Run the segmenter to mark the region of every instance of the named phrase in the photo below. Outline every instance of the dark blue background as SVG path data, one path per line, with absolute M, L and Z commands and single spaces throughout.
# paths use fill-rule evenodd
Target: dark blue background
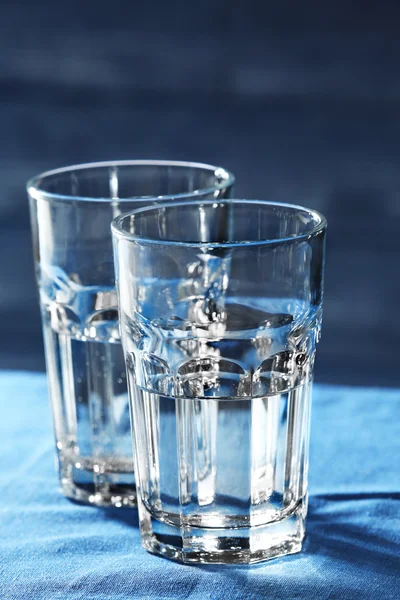
M 304 204 L 321 210 L 328 217 L 329 225 L 324 326 L 316 370 L 317 380 L 326 382 L 392 386 L 400 383 L 397 352 L 400 327 L 398 318 L 400 202 L 400 95 L 398 26 L 400 11 L 395 2 L 240 2 L 238 9 L 228 0 L 156 2 L 143 3 L 129 2 L 27 2 L 1 3 L 0 14 L 0 169 L 1 181 L 0 226 L 0 368 L 44 369 L 40 322 L 33 272 L 28 210 L 24 187 L 27 178 L 46 169 L 84 161 L 131 158 L 169 158 L 205 161 L 224 165 L 237 174 L 236 196 L 274 199 Z

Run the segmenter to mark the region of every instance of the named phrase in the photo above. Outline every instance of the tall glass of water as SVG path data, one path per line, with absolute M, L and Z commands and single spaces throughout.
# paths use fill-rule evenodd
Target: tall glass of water
M 191 201 L 196 198 L 216 198 L 229 196 L 233 181 L 232 175 L 223 169 L 203 164 L 155 161 L 125 161 L 74 166 L 45 173 L 28 182 L 36 267 L 43 324 L 45 350 L 62 492 L 68 497 L 98 505 L 132 505 L 136 501 L 125 365 L 120 341 L 110 225 L 113 218 L 123 212 L 139 206 L 175 200 Z
M 142 545 L 149 551 L 185 562 L 250 563 L 300 551 L 305 530 L 311 390 L 315 352 L 320 333 L 323 290 L 325 219 L 320 213 L 296 206 L 246 200 L 214 200 L 145 208 L 113 220 L 113 229 L 122 341 L 126 360 L 136 448 L 136 472 Z

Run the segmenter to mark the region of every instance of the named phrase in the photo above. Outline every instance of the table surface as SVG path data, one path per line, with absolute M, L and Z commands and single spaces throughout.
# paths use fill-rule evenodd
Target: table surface
M 259 598 L 289 599 L 296 598 L 399 598 L 400 580 L 400 493 L 399 461 L 400 451 L 399 419 L 400 413 L 400 390 L 315 386 L 312 425 L 310 480 L 310 505 L 306 539 L 302 553 L 251 567 L 235 566 L 184 566 L 149 554 L 141 549 L 136 511 L 132 509 L 102 509 L 78 505 L 63 498 L 58 491 L 54 463 L 54 447 L 45 375 L 19 372 L 0 372 L 0 462 L 0 599 L 82 599 L 169 598 L 247 600 Z

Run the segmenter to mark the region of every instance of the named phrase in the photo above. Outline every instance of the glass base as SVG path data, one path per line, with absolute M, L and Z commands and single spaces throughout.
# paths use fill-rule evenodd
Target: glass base
M 305 518 L 307 501 L 302 501 L 293 512 L 280 520 L 247 528 L 230 529 L 202 528 L 184 525 L 180 527 L 158 521 L 142 505 L 139 510 L 141 525 L 142 546 L 148 551 L 183 563 L 213 563 L 236 564 L 250 564 L 300 552 L 305 532 Z
M 75 462 L 69 461 L 64 456 L 60 463 L 60 482 L 61 492 L 69 499 L 90 505 L 99 506 L 128 507 L 136 507 L 137 503 L 136 488 L 134 474 L 132 471 L 119 472 L 115 470 L 111 473 L 107 472 L 97 472 L 92 468 L 88 469 L 86 462 L 81 459 Z M 80 465 L 78 469 L 76 465 Z
M 78 485 L 68 482 L 61 482 L 60 489 L 63 495 L 72 500 L 85 504 L 104 507 L 108 506 L 119 507 L 137 507 L 136 491 L 125 486 L 113 485 L 105 485 L 100 487 L 100 492 L 98 485 L 96 492 L 93 485 L 88 485 L 86 490 L 82 485 Z

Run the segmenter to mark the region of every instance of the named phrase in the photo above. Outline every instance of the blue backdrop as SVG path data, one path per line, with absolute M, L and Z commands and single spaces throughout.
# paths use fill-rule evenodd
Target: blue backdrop
M 130 158 L 169 158 L 197 160 L 223 164 L 237 174 L 237 196 L 265 198 L 306 204 L 327 214 L 329 224 L 324 332 L 316 366 L 316 380 L 336 383 L 398 385 L 397 350 L 400 322 L 397 316 L 400 209 L 400 139 L 398 64 L 400 44 L 397 28 L 400 10 L 395 3 L 362 2 L 359 6 L 341 2 L 246 2 L 235 8 L 226 0 L 216 0 L 139 3 L 123 1 L 88 3 L 29 2 L 25 0 L 0 5 L 0 173 L 2 188 L 0 208 L 0 314 L 2 330 L 0 341 L 0 368 L 44 369 L 39 313 L 34 282 L 28 212 L 24 186 L 27 178 L 43 170 L 83 161 Z

